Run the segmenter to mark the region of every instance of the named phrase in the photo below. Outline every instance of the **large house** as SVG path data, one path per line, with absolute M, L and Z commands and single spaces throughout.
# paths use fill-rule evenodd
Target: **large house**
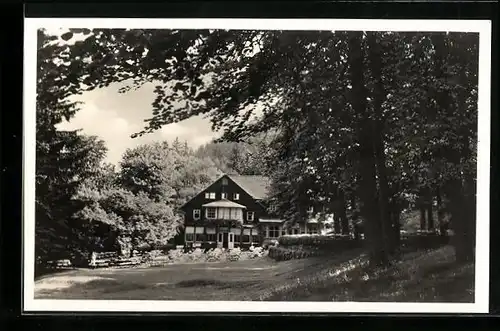
M 222 248 L 248 247 L 252 244 L 260 245 L 267 241 L 277 239 L 280 235 L 305 233 L 314 234 L 320 231 L 319 224 L 316 220 L 312 219 L 305 223 L 288 228 L 284 226 L 284 220 L 280 219 L 266 203 L 268 192 L 269 178 L 261 176 L 223 175 L 181 207 L 185 215 L 184 238 L 186 244 L 196 246 L 203 244 L 208 244 Z

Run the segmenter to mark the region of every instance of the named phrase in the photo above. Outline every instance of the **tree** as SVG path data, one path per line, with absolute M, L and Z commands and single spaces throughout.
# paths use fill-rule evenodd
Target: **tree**
M 100 163 L 105 155 L 106 149 L 103 142 L 94 137 L 89 137 L 77 134 L 76 132 L 54 131 L 52 140 L 48 141 L 42 138 L 37 140 L 36 195 L 35 205 L 36 217 L 35 227 L 36 235 L 36 242 L 35 247 L 37 256 L 43 260 L 64 256 L 67 252 L 67 247 L 74 246 L 74 239 L 70 220 L 73 214 L 80 207 L 72 202 L 72 198 L 78 189 L 79 185 L 95 175 Z
M 164 125 L 198 115 L 209 115 L 214 129 L 222 129 L 222 140 L 240 142 L 249 137 L 275 130 L 278 136 L 273 140 L 282 168 L 272 167 L 275 195 L 295 204 L 286 212 L 292 217 L 301 216 L 305 207 L 315 199 L 335 199 L 333 187 L 358 196 L 365 225 L 368 247 L 374 264 L 386 264 L 396 247 L 399 236 L 399 213 L 407 194 L 438 186 L 449 196 L 453 219 L 461 244 L 456 245 L 457 260 L 470 260 L 473 216 L 471 207 L 474 197 L 475 129 L 477 106 L 477 36 L 464 34 L 376 33 L 257 31 L 240 31 L 110 30 L 94 29 L 85 41 L 62 50 L 57 57 L 65 57 L 69 63 L 76 58 L 91 58 L 89 65 L 81 65 L 73 72 L 77 83 L 84 83 L 91 89 L 135 77 L 130 88 L 151 81 L 158 82 L 153 103 L 153 116 L 141 134 L 153 131 Z M 59 87 L 73 86 L 72 80 L 63 76 Z M 456 120 L 461 125 L 451 125 Z

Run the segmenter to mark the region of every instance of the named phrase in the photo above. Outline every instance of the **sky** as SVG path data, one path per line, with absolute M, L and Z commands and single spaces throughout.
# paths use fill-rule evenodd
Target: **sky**
M 182 141 L 186 140 L 191 147 L 195 148 L 212 140 L 216 135 L 211 129 L 211 125 L 208 119 L 200 117 L 195 117 L 176 123 L 164 126 L 156 132 L 147 134 L 141 137 L 131 138 L 132 134 L 141 131 L 145 125 L 144 120 L 152 116 L 152 108 L 151 104 L 154 100 L 153 85 L 147 84 L 137 90 L 124 93 L 118 93 L 119 84 L 84 93 L 76 98 L 71 98 L 83 102 L 75 116 L 68 122 L 64 122 L 58 125 L 58 129 L 65 130 L 82 129 L 82 133 L 96 136 L 105 141 L 108 151 L 106 161 L 117 165 L 125 150 L 147 142 L 160 141 L 167 141 L 171 142 L 177 137 Z
M 126 149 L 142 144 L 155 141 L 167 141 L 172 142 L 177 137 L 182 141 L 186 141 L 193 149 L 212 140 L 216 135 L 211 129 L 211 124 L 207 118 L 195 117 L 176 123 L 164 126 L 159 131 L 135 138 L 131 138 L 132 134 L 141 131 L 145 126 L 144 120 L 152 116 L 152 103 L 155 96 L 153 92 L 154 84 L 147 84 L 137 90 L 132 90 L 123 94 L 117 92 L 122 85 L 115 84 L 108 87 L 94 90 L 70 99 L 81 101 L 80 109 L 73 118 L 58 125 L 58 129 L 63 130 L 81 129 L 83 134 L 94 135 L 105 141 L 108 151 L 105 161 L 117 165 Z M 61 35 L 67 29 L 46 29 L 50 35 Z M 84 39 L 83 35 L 76 35 L 68 43 Z M 61 38 L 59 42 L 64 43 Z

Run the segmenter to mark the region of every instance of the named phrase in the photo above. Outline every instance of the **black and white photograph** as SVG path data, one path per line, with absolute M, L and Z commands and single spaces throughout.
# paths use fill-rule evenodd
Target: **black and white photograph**
M 233 312 L 414 312 L 471 313 L 488 311 L 489 261 L 490 78 L 491 26 L 489 21 L 286 19 L 70 19 L 28 18 L 25 23 L 24 188 L 24 310 L 29 311 Z

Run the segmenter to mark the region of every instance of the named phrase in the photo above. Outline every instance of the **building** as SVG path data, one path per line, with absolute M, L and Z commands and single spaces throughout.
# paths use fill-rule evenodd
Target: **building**
M 320 229 L 317 221 L 312 219 L 305 223 L 288 229 L 284 225 L 284 221 L 275 215 L 266 203 L 268 192 L 269 178 L 262 176 L 223 175 L 181 207 L 185 215 L 184 240 L 187 245 L 197 246 L 203 244 L 208 244 L 208 246 L 224 248 L 247 247 L 251 245 L 260 245 L 267 241 L 273 240 L 284 234 L 319 233 Z

